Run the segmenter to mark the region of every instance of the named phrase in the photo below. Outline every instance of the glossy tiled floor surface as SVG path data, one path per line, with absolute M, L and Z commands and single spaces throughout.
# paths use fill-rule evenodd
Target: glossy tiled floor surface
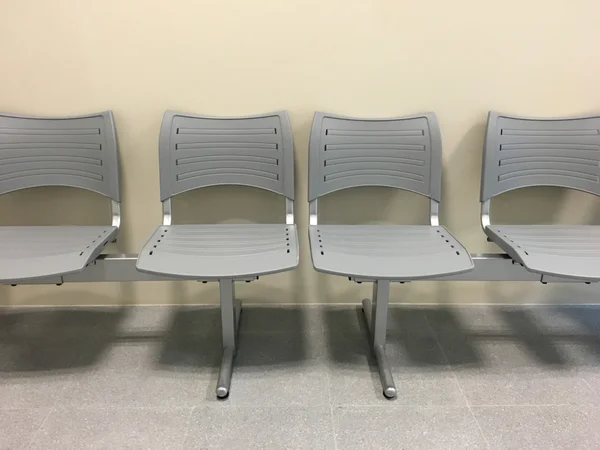
M 240 340 L 230 399 L 218 402 L 214 395 L 220 357 L 219 315 L 217 309 L 164 307 L 0 310 L 0 448 L 32 448 L 55 449 L 95 448 L 342 449 L 443 449 L 484 448 L 600 449 L 600 307 L 392 307 L 388 327 L 388 353 L 399 392 L 396 401 L 384 400 L 373 359 L 369 354 L 364 321 L 358 307 L 334 307 L 245 307 L 242 317 Z

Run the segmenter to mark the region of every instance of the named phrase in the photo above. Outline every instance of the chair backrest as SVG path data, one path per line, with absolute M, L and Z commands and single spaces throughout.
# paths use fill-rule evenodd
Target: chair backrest
M 525 118 L 490 112 L 488 118 L 487 133 L 485 139 L 481 188 L 481 202 L 486 201 L 499 194 L 516 189 L 535 186 L 552 186 L 576 189 L 600 196 L 600 117 L 578 117 L 554 119 Z
M 441 178 L 442 166 L 441 137 L 437 120 L 435 114 L 429 113 L 407 117 L 375 119 L 368 119 L 345 117 L 319 112 L 315 114 L 311 133 L 309 155 L 309 201 L 338 190 L 362 186 L 378 186 L 391 187 L 411 191 L 428 197 L 439 202 L 441 197 Z
M 82 116 L 58 118 L 45 118 L 0 114 L 0 194 L 36 187 L 51 186 L 65 186 L 85 189 L 101 194 L 118 202 L 120 197 L 118 166 L 118 148 L 115 127 L 112 112 L 106 112 Z
M 294 199 L 294 147 L 290 121 L 285 111 L 268 114 L 243 117 L 207 117 L 169 111 L 164 116 L 159 143 L 161 200 L 163 201 L 181 193 L 199 188 L 217 185 L 244 185 L 268 190 L 284 196 L 290 199 Z

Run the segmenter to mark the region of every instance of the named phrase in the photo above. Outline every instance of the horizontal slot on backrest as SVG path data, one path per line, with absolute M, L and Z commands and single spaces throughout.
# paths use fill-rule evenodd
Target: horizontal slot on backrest
M 327 144 L 323 147 L 325 151 L 337 151 L 352 150 L 361 149 L 365 151 L 372 151 L 380 149 L 383 150 L 404 150 L 425 151 L 425 145 L 413 144 L 392 144 L 375 143 L 371 144 Z
M 231 128 L 213 128 L 215 129 L 207 128 L 177 128 L 177 134 L 207 135 L 246 135 L 277 134 L 276 128 L 250 128 L 246 129 L 242 128 L 237 129 Z
M 98 181 L 102 181 L 104 176 L 93 172 L 71 169 L 54 169 L 32 169 L 17 171 L 4 175 L 0 175 L 0 181 L 4 181 L 15 178 L 38 176 L 73 176 L 91 179 Z
M 175 145 L 175 149 L 202 149 L 219 148 L 224 150 L 229 149 L 237 150 L 246 148 L 251 149 L 255 148 L 260 149 L 265 149 L 278 150 L 278 143 L 241 142 L 195 142 L 193 143 L 179 143 Z
M 582 129 L 578 130 L 564 129 L 554 129 L 550 130 L 532 129 L 501 129 L 501 135 L 530 136 L 584 136 L 599 135 L 599 129 Z
M 205 176 L 220 175 L 240 175 L 253 176 L 267 178 L 274 180 L 278 180 L 279 178 L 278 174 L 259 170 L 243 168 L 210 168 L 208 169 L 198 170 L 177 175 L 176 180 L 180 181 L 193 178 Z
M 511 144 L 500 144 L 500 151 L 522 150 L 533 149 L 557 149 L 566 151 L 575 150 L 600 150 L 600 145 L 596 144 L 570 143 L 558 144 L 560 143 L 515 143 Z
M 101 150 L 101 144 L 87 143 L 58 143 L 28 142 L 20 142 L 16 143 L 0 143 L 0 150 L 10 150 L 33 149 L 64 149 L 87 150 Z
M 356 170 L 341 171 L 325 176 L 323 181 L 330 181 L 343 178 L 347 178 L 357 176 L 359 177 L 364 176 L 373 176 L 405 178 L 408 179 L 422 182 L 424 179 L 423 175 L 407 172 L 397 170 L 381 169 L 354 169 Z
M 357 163 L 388 163 L 421 166 L 426 165 L 424 160 L 413 159 L 391 156 L 382 157 L 377 155 L 372 156 L 343 156 L 328 158 L 324 161 L 325 166 L 338 165 Z
M 328 129 L 325 131 L 325 135 L 338 136 L 383 136 L 387 137 L 414 136 L 424 136 L 424 130 L 420 129 L 412 130 L 355 130 L 333 129 Z
M 90 158 L 74 156 L 43 155 L 29 156 L 22 156 L 2 157 L 0 152 L 0 163 L 4 165 L 10 164 L 29 163 L 58 162 L 87 164 L 101 166 L 103 165 L 102 160 L 94 158 Z
M 540 163 L 557 164 L 565 163 L 587 165 L 598 167 L 599 160 L 581 158 L 557 156 L 525 156 L 519 157 L 504 158 L 499 161 L 499 165 L 503 166 L 506 165 L 526 163 L 532 163 L 536 162 Z
M 50 129 L 18 128 L 14 129 L 10 128 L 0 128 L 0 134 L 5 135 L 96 135 L 100 134 L 100 128 L 78 129 Z
M 181 158 L 176 159 L 176 165 L 182 165 L 196 163 L 225 161 L 229 162 L 236 161 L 244 161 L 278 165 L 278 159 L 251 155 L 236 155 L 226 154 L 224 155 L 205 155 Z
M 597 182 L 598 182 L 600 177 L 586 173 L 573 171 L 558 169 L 525 169 L 523 170 L 518 170 L 498 176 L 498 182 L 520 177 L 537 176 L 553 177 L 553 176 L 573 178 Z

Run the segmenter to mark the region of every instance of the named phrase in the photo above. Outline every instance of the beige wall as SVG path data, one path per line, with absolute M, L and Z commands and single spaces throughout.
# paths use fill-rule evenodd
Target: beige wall
M 113 109 L 121 148 L 124 224 L 120 240 L 110 251 L 136 253 L 160 221 L 157 146 L 160 118 L 166 109 L 215 115 L 244 115 L 286 109 L 291 113 L 296 144 L 297 214 L 302 249 L 300 269 L 239 287 L 242 298 L 256 302 L 354 302 L 369 289 L 340 278 L 315 274 L 311 267 L 306 229 L 307 139 L 314 110 L 379 118 L 434 110 L 440 119 L 444 146 L 444 202 L 442 220 L 472 252 L 493 251 L 478 226 L 478 193 L 484 125 L 488 109 L 523 115 L 560 116 L 600 111 L 600 60 L 598 56 L 600 4 L 597 0 L 412 1 L 404 0 L 240 0 L 234 1 L 152 0 L 0 0 L 0 111 L 36 115 L 71 115 Z M 0 304 L 61 304 L 215 302 L 217 286 L 192 283 L 124 283 L 9 288 L 0 286 Z M 394 301 L 446 302 L 594 302 L 599 297 L 593 287 L 502 283 L 417 283 L 393 288 Z M 107 202 L 93 195 L 61 189 L 47 189 L 11 194 L 0 199 L 1 223 L 107 223 Z M 271 221 L 283 216 L 283 201 L 266 193 L 231 188 L 201 191 L 184 197 L 175 206 L 180 221 Z M 426 216 L 426 204 L 419 198 L 386 190 L 365 190 L 335 194 L 323 204 L 326 219 L 335 222 L 417 222 Z M 600 206 L 597 200 L 579 193 L 544 190 L 508 195 L 497 202 L 496 212 L 507 220 L 600 222 Z M 15 211 L 27 202 L 31 209 Z

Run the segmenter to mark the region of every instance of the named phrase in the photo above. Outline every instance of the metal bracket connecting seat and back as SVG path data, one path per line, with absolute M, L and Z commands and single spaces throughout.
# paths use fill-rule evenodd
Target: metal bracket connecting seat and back
M 524 118 L 489 112 L 483 160 L 481 190 L 482 214 L 482 227 L 488 238 L 529 271 L 546 276 L 552 276 L 587 282 L 600 280 L 600 226 L 592 225 L 492 225 L 490 204 L 493 197 L 512 190 L 535 186 L 550 186 L 574 189 L 600 196 L 600 117 L 578 117 L 555 119 Z
M 79 272 L 96 259 L 106 245 L 115 239 L 120 225 L 120 200 L 117 138 L 112 112 L 107 112 L 83 116 L 60 118 L 45 118 L 0 114 L 0 195 L 34 187 L 61 186 L 79 188 L 95 192 L 111 199 L 112 221 L 111 226 L 0 226 L 0 282 L 8 285 L 42 278 L 57 277 L 62 282 L 62 276 Z
M 160 186 L 163 209 L 163 225 L 159 226 L 139 254 L 136 266 L 139 271 L 171 277 L 204 281 L 219 281 L 222 325 L 223 355 L 216 396 L 224 398 L 229 395 L 233 363 L 236 347 L 241 305 L 234 295 L 234 281 L 239 280 L 250 280 L 259 276 L 291 270 L 298 266 L 299 255 L 293 207 L 294 193 L 294 147 L 290 122 L 287 113 L 283 112 L 245 117 L 208 117 L 167 111 L 163 120 L 159 145 Z M 250 224 L 172 225 L 171 197 L 185 192 L 214 185 L 242 185 L 268 190 L 286 198 L 285 224 Z
M 443 227 L 439 225 L 438 212 L 441 193 L 442 159 L 440 134 L 436 116 L 432 113 L 407 117 L 384 119 L 358 119 L 317 112 L 314 118 L 310 139 L 309 160 L 309 233 L 313 266 L 319 271 L 374 282 L 373 300 L 363 299 L 363 308 L 370 331 L 372 349 L 376 358 L 384 394 L 388 398 L 396 397 L 396 390 L 385 349 L 390 282 L 433 278 L 467 272 L 474 267 L 468 251 Z M 335 191 L 362 186 L 381 186 L 402 189 L 426 196 L 430 199 L 430 225 L 407 226 L 355 225 L 321 225 L 318 219 L 318 198 Z

